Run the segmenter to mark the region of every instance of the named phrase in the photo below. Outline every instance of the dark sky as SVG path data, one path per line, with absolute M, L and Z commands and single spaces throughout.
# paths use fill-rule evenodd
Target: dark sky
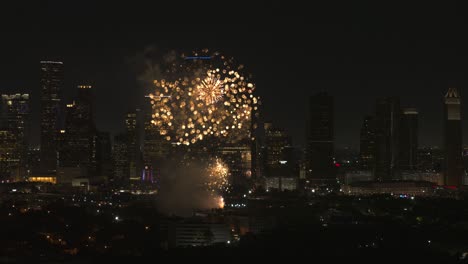
M 416 107 L 420 112 L 420 145 L 440 145 L 442 134 L 442 97 L 449 86 L 457 87 L 465 93 L 467 69 L 468 29 L 461 6 L 443 1 L 435 5 L 389 5 L 377 1 L 373 4 L 314 4 L 310 7 L 290 1 L 266 1 L 262 3 L 251 1 L 202 1 L 189 5 L 181 3 L 163 4 L 153 1 L 142 2 L 136 1 L 97 3 L 90 1 L 38 1 L 21 4 L 21 0 L 16 4 L 2 5 L 0 13 L 0 92 L 31 92 L 33 97 L 33 115 L 38 126 L 39 60 L 62 60 L 65 64 L 65 100 L 69 101 L 78 83 L 94 84 L 96 97 L 96 120 L 99 129 L 115 133 L 123 129 L 123 113 L 135 107 L 143 92 L 136 79 L 137 73 L 130 60 L 150 46 L 158 50 L 189 50 L 207 47 L 235 57 L 252 73 L 264 105 L 263 116 L 283 126 L 292 136 L 296 145 L 304 144 L 307 96 L 319 91 L 326 91 L 335 96 L 336 110 L 336 141 L 338 147 L 349 146 L 358 148 L 360 126 L 364 115 L 373 113 L 375 97 L 389 95 L 400 95 L 403 106 Z M 468 133 L 468 122 L 464 122 L 464 131 Z M 464 107 L 463 115 L 467 116 L 468 108 Z

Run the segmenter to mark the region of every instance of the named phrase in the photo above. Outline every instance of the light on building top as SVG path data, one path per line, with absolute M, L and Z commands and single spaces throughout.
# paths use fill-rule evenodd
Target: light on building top
M 40 61 L 41 64 L 63 64 L 63 62 L 57 61 Z

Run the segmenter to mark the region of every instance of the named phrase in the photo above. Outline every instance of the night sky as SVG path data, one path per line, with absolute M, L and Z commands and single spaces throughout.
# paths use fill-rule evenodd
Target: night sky
M 38 3 L 2 5 L 0 16 L 0 92 L 29 92 L 33 95 L 34 144 L 38 143 L 39 60 L 62 60 L 65 64 L 65 102 L 70 102 L 77 84 L 88 83 L 94 85 L 96 97 L 96 119 L 99 130 L 115 132 L 123 131 L 123 114 L 134 108 L 144 92 L 136 79 L 139 74 L 134 58 L 150 47 L 162 53 L 172 50 L 187 50 L 209 48 L 233 56 L 252 73 L 264 106 L 263 117 L 283 127 L 292 135 L 295 145 L 304 145 L 307 102 L 307 96 L 319 91 L 326 91 L 335 96 L 336 112 L 336 146 L 358 148 L 360 128 L 364 114 L 373 114 L 376 96 L 400 95 L 404 106 L 418 108 L 420 113 L 420 146 L 440 145 L 442 137 L 442 122 L 443 96 L 449 86 L 458 87 L 465 94 L 468 54 L 467 26 L 461 6 L 444 2 L 434 6 L 416 5 L 349 4 L 315 5 L 311 8 L 289 1 L 269 1 L 253 4 L 254 1 L 232 1 L 222 5 L 219 1 L 202 1 L 196 4 L 157 4 L 161 1 L 113 3 L 99 4 L 89 1 L 42 1 Z M 464 122 L 464 135 L 468 133 L 468 122 Z M 463 107 L 463 116 L 468 116 L 468 107 Z

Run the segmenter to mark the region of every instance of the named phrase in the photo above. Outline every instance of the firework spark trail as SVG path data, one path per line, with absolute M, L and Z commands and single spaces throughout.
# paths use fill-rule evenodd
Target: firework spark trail
M 223 193 L 227 192 L 229 187 L 229 170 L 226 164 L 221 161 L 220 159 L 216 158 L 213 163 L 208 166 L 207 171 L 208 178 L 206 184 L 208 190 L 210 191 L 211 195 L 215 200 L 218 208 L 224 208 L 224 202 Z
M 208 50 L 204 50 L 200 53 L 194 53 L 193 57 L 201 55 L 210 56 L 210 60 L 187 61 L 183 55 L 171 62 L 165 72 L 164 79 L 154 80 L 155 92 L 149 95 L 153 109 L 152 123 L 157 127 L 161 134 L 167 140 L 179 144 L 189 145 L 209 137 L 222 137 L 232 140 L 237 137 L 250 138 L 250 129 L 251 115 L 258 110 L 259 99 L 253 95 L 255 87 L 242 72 L 243 66 L 236 65 L 232 58 L 228 59 L 218 53 L 209 54 Z
M 222 209 L 222 207 L 223 209 L 225 205 L 224 198 L 220 196 L 220 197 L 217 198 L 218 201 L 217 206 Z
M 228 175 L 229 171 L 228 167 L 223 163 L 220 159 L 216 158 L 213 164 L 211 164 L 208 168 L 208 177 L 207 186 L 209 190 L 213 193 L 221 193 L 227 190 L 229 183 Z

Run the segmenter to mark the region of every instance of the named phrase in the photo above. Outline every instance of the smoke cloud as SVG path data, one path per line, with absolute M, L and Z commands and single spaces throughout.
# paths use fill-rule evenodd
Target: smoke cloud
M 208 178 L 206 170 L 206 163 L 199 161 L 190 161 L 190 164 L 174 161 L 169 163 L 163 167 L 160 184 L 160 192 L 158 196 L 158 207 L 161 212 L 172 215 L 185 216 L 191 215 L 195 209 L 209 209 L 218 207 L 218 202 L 216 197 L 206 188 L 205 184 Z

